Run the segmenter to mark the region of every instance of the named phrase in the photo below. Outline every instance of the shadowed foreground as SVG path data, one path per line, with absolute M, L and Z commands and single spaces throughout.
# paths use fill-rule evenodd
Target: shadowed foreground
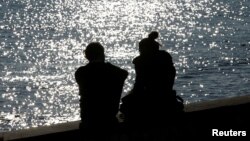
M 121 129 L 118 133 L 114 133 L 114 135 L 107 140 L 120 141 L 136 140 L 147 141 L 184 140 L 190 139 L 193 140 L 207 140 L 222 139 L 226 137 L 212 137 L 212 129 L 217 129 L 220 131 L 246 131 L 247 137 L 241 138 L 236 137 L 235 139 L 240 140 L 246 140 L 246 138 L 250 136 L 249 128 L 250 130 L 250 117 L 249 113 L 250 105 L 250 96 L 239 97 L 219 100 L 208 102 L 196 103 L 188 105 L 187 104 L 185 108 L 186 112 L 183 117 L 179 124 L 180 125 L 176 124 L 176 126 L 163 128 L 143 129 L 138 130 L 134 129 L 130 130 L 129 136 L 126 130 Z M 23 141 L 29 141 L 52 140 L 84 140 L 83 138 L 84 134 L 77 129 L 79 122 L 73 122 L 71 123 L 67 123 L 60 127 L 55 128 L 45 127 L 40 127 L 36 129 L 24 130 L 22 134 L 17 132 L 7 132 L 2 135 L 4 140 Z M 48 133 L 28 135 L 29 133 L 32 134 L 30 130 L 35 130 L 39 131 L 39 129 L 48 131 L 46 132 Z M 47 132 L 51 129 L 50 133 Z

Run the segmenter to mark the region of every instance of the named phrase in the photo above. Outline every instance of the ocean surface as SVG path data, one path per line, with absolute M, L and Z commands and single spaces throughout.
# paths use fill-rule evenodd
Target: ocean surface
M 79 120 L 79 103 L 78 88 L 74 78 L 74 74 L 77 68 L 87 63 L 82 52 L 89 42 L 98 41 L 105 46 L 106 60 L 127 70 L 130 74 L 124 87 L 123 96 L 129 92 L 133 86 L 135 75 L 132 61 L 138 54 L 138 42 L 152 31 L 158 31 L 160 35 L 159 42 L 163 45 L 162 50 L 167 50 L 172 56 L 177 72 L 175 88 L 180 96 L 188 103 L 245 95 L 250 95 L 250 0 L 244 0 L 0 0 L 0 132 L 16 130 L 65 122 Z

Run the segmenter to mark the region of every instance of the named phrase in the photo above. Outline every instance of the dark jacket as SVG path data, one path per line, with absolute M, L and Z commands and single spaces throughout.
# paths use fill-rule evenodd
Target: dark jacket
M 104 127 L 108 126 L 109 127 L 114 126 L 117 122 L 116 115 L 119 108 L 119 104 L 124 83 L 125 80 L 128 74 L 128 72 L 113 65 L 109 63 L 99 62 L 90 63 L 85 66 L 81 67 L 76 71 L 75 76 L 77 82 L 79 86 L 80 96 L 81 96 L 80 100 L 81 114 L 82 125 L 85 127 Z

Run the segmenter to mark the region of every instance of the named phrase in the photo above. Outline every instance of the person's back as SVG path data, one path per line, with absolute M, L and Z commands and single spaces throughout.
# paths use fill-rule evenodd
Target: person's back
M 76 73 L 76 78 L 81 79 L 77 81 L 81 90 L 80 96 L 81 94 L 81 99 L 80 101 L 82 109 L 81 116 L 84 126 L 91 127 L 98 127 L 109 126 L 115 125 L 117 121 L 116 116 L 119 107 L 119 103 L 122 91 L 123 83 L 127 75 L 126 71 L 124 71 L 108 63 L 102 63 L 91 63 L 85 66 L 78 69 Z
M 139 49 L 140 55 L 133 60 L 133 64 L 135 65 L 136 77 L 134 86 L 131 94 L 127 96 L 122 99 L 121 112 L 123 112 L 125 116 L 125 120 L 131 125 L 136 125 L 140 127 L 149 126 L 161 126 L 167 123 L 171 123 L 174 118 L 176 110 L 176 94 L 173 88 L 176 72 L 172 59 L 171 55 L 167 52 L 159 49 L 159 43 L 149 36 L 149 38 L 142 39 L 139 44 Z M 157 36 L 151 36 L 156 38 Z
M 172 58 L 170 54 L 168 52 L 164 51 L 158 51 L 158 52 L 149 57 L 146 57 L 140 56 L 134 59 L 133 64 L 134 62 L 137 76 L 135 87 L 136 88 L 139 82 L 139 85 L 144 88 L 142 89 L 146 89 L 146 91 L 150 91 L 150 93 L 155 93 L 153 94 L 160 93 L 158 94 L 163 93 L 164 95 L 173 89 L 174 81 L 176 73 L 175 67 L 173 65 Z
M 81 99 L 80 98 L 81 116 L 82 123 L 80 128 L 108 128 L 116 126 L 118 122 L 116 118 L 116 115 L 118 111 L 120 99 L 124 82 L 128 74 L 125 70 L 119 68 L 109 63 L 104 63 L 104 56 L 100 59 L 95 60 L 88 59 L 90 62 L 85 66 L 81 67 L 76 71 L 75 76 L 77 82 L 79 86 L 80 93 Z

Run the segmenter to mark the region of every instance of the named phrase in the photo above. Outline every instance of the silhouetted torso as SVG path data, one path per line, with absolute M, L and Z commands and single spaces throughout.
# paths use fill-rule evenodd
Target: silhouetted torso
M 77 82 L 79 86 L 81 99 L 80 100 L 81 113 L 82 125 L 84 127 L 109 127 L 116 126 L 117 122 L 116 115 L 118 111 L 120 99 L 124 82 L 128 74 L 125 70 L 119 68 L 109 63 L 99 62 L 93 62 L 81 67 L 76 71 L 75 76 Z
M 133 60 L 134 65 L 135 63 L 136 76 L 136 80 L 135 84 L 134 89 L 138 89 L 139 93 L 141 91 L 147 91 L 148 93 L 161 94 L 165 94 L 173 89 L 174 81 L 176 73 L 175 67 L 173 65 L 172 58 L 171 56 L 168 52 L 164 51 L 157 51 L 157 52 L 148 56 L 143 56 L 141 55 L 137 57 Z
M 136 78 L 134 87 L 132 93 L 122 99 L 123 103 L 120 110 L 124 113 L 126 118 L 130 125 L 139 127 L 143 127 L 163 125 L 164 122 L 173 122 L 172 120 L 174 117 L 176 100 L 175 93 L 173 93 L 173 88 L 176 72 L 175 68 L 173 64 L 171 55 L 167 52 L 158 50 L 157 52 L 147 55 L 141 55 L 135 58 L 133 62 L 135 66 L 136 74 Z

